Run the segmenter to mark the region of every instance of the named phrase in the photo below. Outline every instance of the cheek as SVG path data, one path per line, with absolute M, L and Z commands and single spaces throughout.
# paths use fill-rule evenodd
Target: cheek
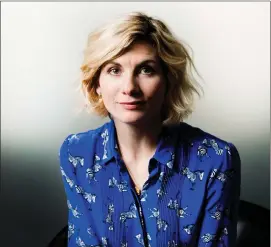
M 108 90 L 108 89 L 104 91 L 103 94 L 103 100 L 106 107 L 110 107 L 113 103 L 114 105 L 115 99 L 115 95 L 113 91 L 112 90 Z
M 117 96 L 116 98 L 117 93 L 115 89 L 114 88 L 104 87 L 106 88 L 102 88 L 102 95 L 104 106 L 105 106 L 107 110 L 112 111 L 116 103 Z
M 116 90 L 116 86 L 114 86 L 115 82 L 114 84 L 107 76 L 100 76 L 99 83 L 101 92 L 105 101 L 107 101 L 107 102 L 113 99 L 117 89 Z
M 148 89 L 148 93 L 149 99 L 152 99 L 156 101 L 162 101 L 164 99 L 165 91 L 165 84 L 163 82 L 159 82 L 157 83 L 156 83 L 151 87 Z

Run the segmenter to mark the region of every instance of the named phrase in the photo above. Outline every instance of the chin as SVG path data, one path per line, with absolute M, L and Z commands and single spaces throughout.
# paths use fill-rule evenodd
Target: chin
M 118 114 L 114 116 L 114 120 L 120 121 L 120 122 L 133 125 L 137 124 L 141 124 L 148 121 L 147 114 L 142 112 L 127 112 L 129 113 L 119 114 Z

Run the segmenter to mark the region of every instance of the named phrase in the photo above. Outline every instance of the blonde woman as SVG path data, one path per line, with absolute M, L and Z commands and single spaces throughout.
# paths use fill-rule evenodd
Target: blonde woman
M 171 246 L 234 246 L 236 235 L 237 208 L 240 194 L 240 159 L 236 147 L 231 143 L 221 139 L 183 122 L 186 117 L 191 114 L 194 96 L 199 93 L 200 88 L 189 72 L 194 65 L 190 55 L 182 42 L 178 40 L 161 20 L 136 12 L 124 16 L 96 30 L 89 35 L 82 70 L 82 88 L 92 110 L 101 116 L 110 116 L 110 121 L 96 129 L 69 135 L 60 147 L 60 162 L 64 185 L 67 197 L 69 213 L 69 235 L 68 246 L 111 246 L 115 247 L 158 246 L 166 247 Z

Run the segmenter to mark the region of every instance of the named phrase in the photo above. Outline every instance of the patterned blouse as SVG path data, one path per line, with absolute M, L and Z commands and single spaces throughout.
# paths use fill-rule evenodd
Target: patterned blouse
M 112 119 L 99 128 L 76 134 L 72 134 L 67 137 L 61 146 L 59 155 L 60 161 L 60 167 L 67 199 L 68 213 L 68 246 L 73 247 L 77 246 L 82 247 L 98 246 L 103 247 L 149 247 L 202 246 L 207 247 L 212 246 L 231 247 L 235 246 L 237 223 L 237 212 L 240 193 L 240 158 L 236 147 L 232 144 L 185 123 L 163 127 L 155 154 L 149 161 L 149 176 L 143 187 L 141 194 L 137 195 L 132 181 L 118 150 L 115 125 Z

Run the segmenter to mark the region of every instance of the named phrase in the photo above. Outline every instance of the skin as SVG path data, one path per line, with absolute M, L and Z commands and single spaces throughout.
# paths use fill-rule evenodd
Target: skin
M 135 184 L 141 189 L 148 177 L 148 169 L 149 161 L 155 152 L 158 140 L 158 136 L 162 127 L 161 114 L 161 110 L 165 95 L 166 86 L 161 64 L 155 48 L 144 42 L 140 42 L 133 45 L 126 53 L 114 60 L 109 62 L 102 68 L 99 79 L 99 85 L 97 89 L 97 93 L 102 95 L 102 99 L 106 108 L 111 115 L 114 121 L 116 129 L 118 142 L 122 158 Z M 122 102 L 143 101 L 136 109 L 126 109 Z

